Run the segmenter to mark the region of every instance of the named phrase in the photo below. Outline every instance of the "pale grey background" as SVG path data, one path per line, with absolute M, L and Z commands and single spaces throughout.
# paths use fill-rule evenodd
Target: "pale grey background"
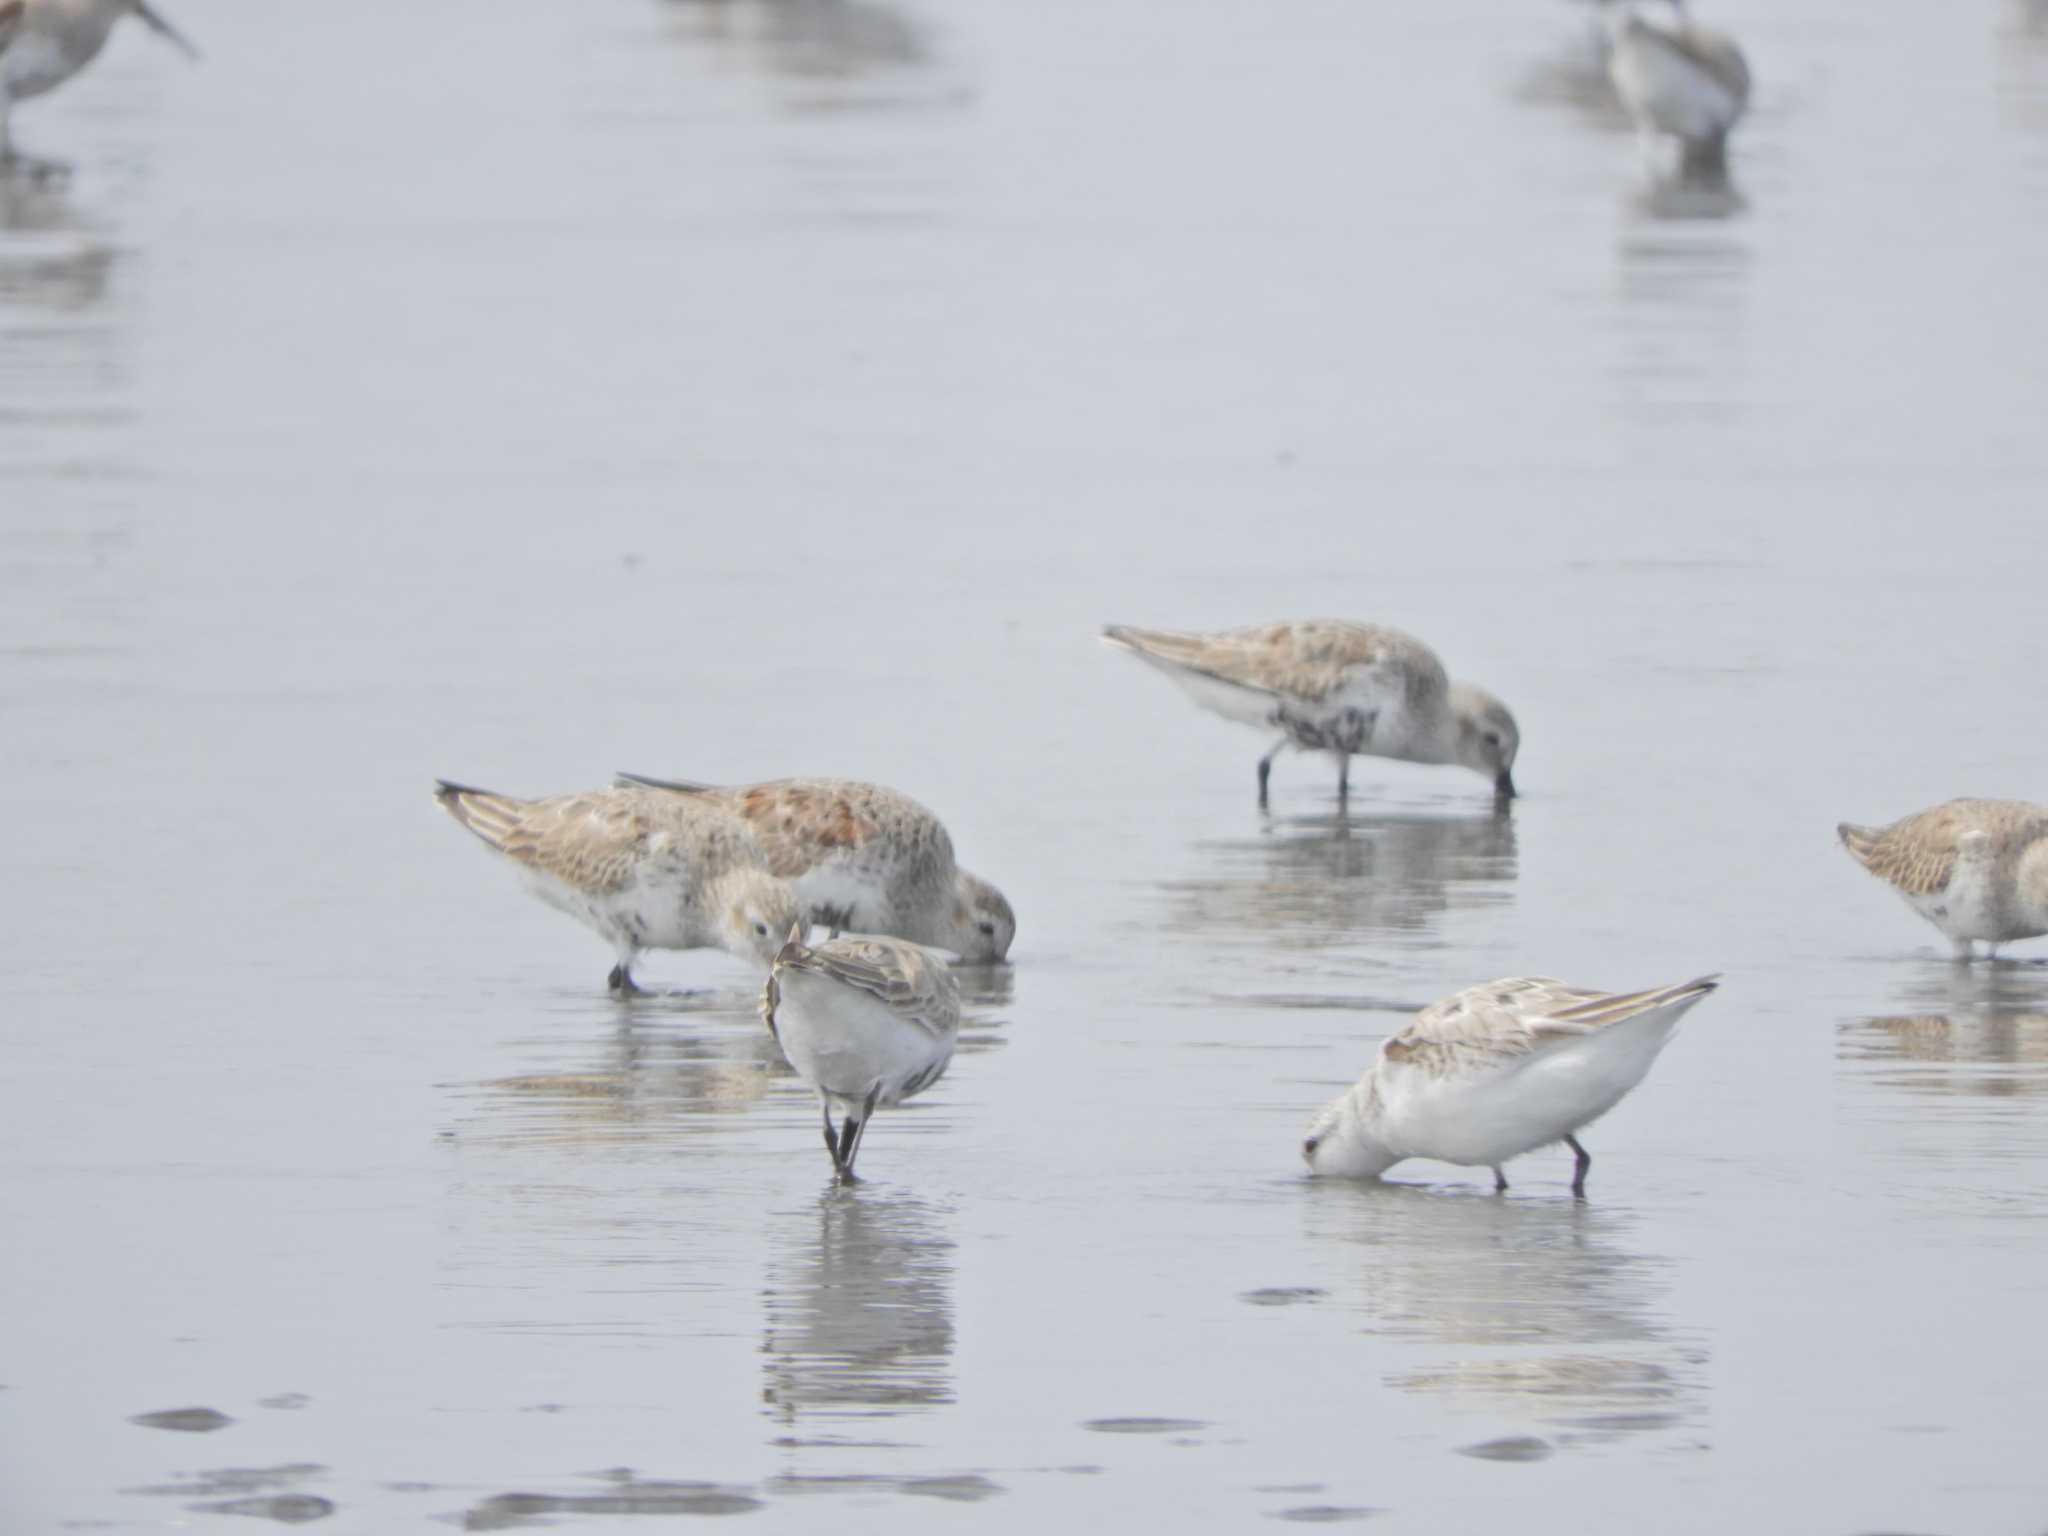
M 16 118 L 26 148 L 80 159 L 71 189 L 0 202 L 0 750 L 11 811 L 0 930 L 0 1523 L 8 1532 L 211 1525 L 246 1468 L 339 1505 L 329 1531 L 517 1523 L 615 1529 L 604 1509 L 741 1510 L 758 1527 L 1020 1530 L 1167 1515 L 1185 1530 L 1236 1530 L 1283 1511 L 1378 1508 L 1384 1531 L 2040 1531 L 2048 971 L 1952 976 L 1940 939 L 1840 854 L 1831 830 L 1962 793 L 2048 795 L 2040 712 L 2048 47 L 2016 0 L 1717 2 L 1761 82 L 1735 154 L 1740 216 L 1671 223 L 1641 204 L 1635 143 L 1581 80 L 1582 13 L 1544 0 L 575 1 L 175 2 L 207 58 L 192 68 L 130 24 L 92 74 Z M 774 1059 L 736 962 L 656 956 L 650 977 L 714 997 L 609 1003 L 603 945 L 531 900 L 431 805 L 435 774 L 534 794 L 597 783 L 615 766 L 722 779 L 830 771 L 900 784 L 948 817 L 965 862 L 1005 885 L 1022 919 L 1012 976 L 975 978 L 968 1044 L 939 1089 L 874 1127 L 854 1196 L 831 1196 L 810 1100 Z M 1309 1186 L 1294 1151 L 1307 1113 L 1356 1074 L 1402 1008 L 1503 971 L 1628 986 L 1726 971 L 1642 1091 L 1592 1134 L 1593 1201 L 1571 1204 L 1562 1153 L 1528 1159 L 1502 1202 L 1480 1174 L 1414 1164 L 1386 1191 Z M 1090 636 L 1103 619 L 1198 626 L 1321 612 L 1402 624 L 1519 711 L 1525 799 L 1499 824 L 1476 777 L 1366 764 L 1347 826 L 1322 763 L 1283 762 L 1270 826 L 1251 806 L 1256 737 L 1205 717 Z M 196 1404 L 237 1420 L 209 1437 L 130 1426 L 130 1414 Z M 1516 1436 L 1544 1442 L 1538 1462 L 1457 1453 Z M 702 1489 L 622 1493 L 614 1468 Z

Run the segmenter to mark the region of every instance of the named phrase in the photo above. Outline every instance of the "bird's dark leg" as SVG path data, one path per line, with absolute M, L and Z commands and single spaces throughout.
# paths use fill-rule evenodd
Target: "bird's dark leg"
M 1267 809 L 1269 804 L 1268 791 L 1270 774 L 1273 762 L 1277 757 L 1290 743 L 1290 738 L 1284 736 L 1259 760 L 1257 770 L 1258 792 L 1258 805 L 1261 810 Z
M 878 1100 L 881 1085 L 878 1081 L 870 1090 L 858 1120 L 849 1117 L 848 1124 L 849 1136 L 846 1147 L 845 1164 L 845 1175 L 850 1182 L 853 1178 L 853 1163 L 867 1124 L 872 1117 Z
M 1497 1165 L 1492 1168 L 1495 1179 L 1495 1194 L 1506 1193 L 1509 1186 L 1502 1169 Z
M 614 966 L 607 978 L 607 987 L 610 992 L 623 996 L 645 995 L 643 991 L 632 979 L 627 964 L 623 961 Z
M 1577 1140 L 1574 1136 L 1568 1135 L 1563 1139 L 1574 1153 L 1576 1160 L 1572 1187 L 1575 1198 L 1585 1199 L 1585 1179 L 1592 1162 L 1590 1155 Z
M 1338 796 L 1340 807 L 1348 804 L 1348 775 L 1349 753 L 1339 753 L 1340 767 L 1338 790 Z
M 837 1133 L 832 1121 L 829 1105 L 821 1105 L 823 1118 L 823 1134 L 828 1153 L 832 1158 L 836 1173 L 840 1167 L 840 1158 Z
M 856 1181 L 853 1169 L 854 1151 L 862 1124 L 850 1115 L 844 1120 L 835 1154 L 835 1164 L 840 1182 L 851 1183 Z

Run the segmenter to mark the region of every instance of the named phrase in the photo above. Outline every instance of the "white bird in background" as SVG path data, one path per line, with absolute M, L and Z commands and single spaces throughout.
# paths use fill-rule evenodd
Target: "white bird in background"
M 2048 808 L 2021 801 L 1957 799 L 1877 828 L 1841 823 L 1836 830 L 1845 847 L 1861 865 L 1897 890 L 1906 903 L 1950 939 L 1956 960 L 1967 963 L 1973 958 L 1973 941 L 1985 941 L 1992 959 L 2001 943 L 2048 934 Z
M 1663 135 L 1680 143 L 1679 179 L 1694 184 L 1719 184 L 1727 180 L 1726 137 L 1746 109 L 1751 90 L 1751 74 L 1742 52 L 1728 36 L 1693 22 L 1683 0 L 1669 0 L 1654 8 L 1624 4 L 1611 21 L 1610 77 L 1625 107 L 1646 139 Z
M 641 950 L 719 947 L 761 968 L 773 964 L 782 936 L 799 917 L 795 893 L 768 870 L 762 848 L 744 823 L 727 813 L 685 797 L 644 789 L 610 789 L 529 801 L 440 781 L 435 798 L 451 816 L 524 873 L 535 895 L 589 927 L 613 945 L 618 960 L 607 981 L 612 992 L 637 993 L 630 970 Z
M 1271 764 L 1284 748 L 1330 752 L 1339 759 L 1339 800 L 1348 797 L 1348 757 L 1362 755 L 1466 767 L 1491 779 L 1500 800 L 1516 794 L 1511 772 L 1519 747 L 1518 727 L 1504 704 L 1481 688 L 1451 681 L 1436 654 L 1420 640 L 1389 628 L 1345 621 L 1311 619 L 1201 634 L 1107 626 L 1102 637 L 1164 672 L 1203 707 L 1228 719 L 1283 734 L 1258 765 L 1259 805 L 1266 807 Z
M 1376 1062 L 1353 1088 L 1327 1106 L 1313 1123 L 1302 1149 L 1312 1175 L 1375 1179 L 1395 1162 L 1414 1156 L 1493 1169 L 1497 1192 L 1507 1189 L 1502 1163 L 1528 1151 L 1563 1141 L 1576 1155 L 1572 1192 L 1581 1197 L 1591 1160 L 1575 1133 L 1608 1111 L 1642 1080 L 1686 1012 L 1719 984 L 1713 977 L 1636 993 L 1610 994 L 1540 978 L 1506 978 L 1465 989 L 1422 1010 L 1408 1027 L 1383 1043 Z
M 818 1094 L 823 1109 L 825 1142 L 839 1181 L 854 1182 L 854 1163 L 867 1122 L 878 1108 L 895 1105 L 933 1085 L 944 1073 L 954 1051 L 960 1023 L 960 995 L 955 979 L 935 955 L 908 941 L 884 937 L 837 938 L 807 947 L 800 927 L 793 927 L 772 968 L 759 1006 L 764 1020 L 796 1074 Z
M 38 172 L 62 169 L 61 162 L 33 160 L 15 153 L 10 134 L 10 113 L 15 103 L 50 91 L 86 67 L 102 51 L 116 22 L 132 14 L 195 60 L 199 53 L 187 38 L 145 0 L 28 0 L 10 45 L 0 36 L 0 168 L 18 164 Z

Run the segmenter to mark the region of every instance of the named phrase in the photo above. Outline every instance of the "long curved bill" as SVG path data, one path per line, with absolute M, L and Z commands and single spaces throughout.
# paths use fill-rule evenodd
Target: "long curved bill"
M 193 60 L 199 59 L 201 55 L 196 46 L 158 11 L 144 0 L 132 0 L 133 12 L 153 30 L 177 47 Z

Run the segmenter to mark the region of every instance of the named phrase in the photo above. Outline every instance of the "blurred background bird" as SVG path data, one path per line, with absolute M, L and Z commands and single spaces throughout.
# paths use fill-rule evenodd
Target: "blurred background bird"
M 1678 179 L 1686 183 L 1719 184 L 1727 179 L 1726 145 L 1729 133 L 1746 109 L 1752 85 L 1747 60 L 1730 37 L 1695 23 L 1683 0 L 1662 0 L 1654 6 L 1621 5 L 1610 16 L 1612 44 L 1607 65 L 1620 99 L 1646 140 L 1668 137 L 1679 143 Z
M 100 54 L 118 20 L 132 14 L 192 58 L 198 58 L 197 48 L 146 0 L 16 0 L 11 34 L 4 7 L 0 7 L 0 169 L 25 169 L 40 175 L 67 170 L 65 162 L 33 159 L 17 153 L 12 143 L 10 121 L 14 103 L 47 93 L 82 70 Z

